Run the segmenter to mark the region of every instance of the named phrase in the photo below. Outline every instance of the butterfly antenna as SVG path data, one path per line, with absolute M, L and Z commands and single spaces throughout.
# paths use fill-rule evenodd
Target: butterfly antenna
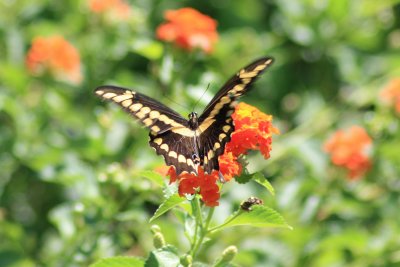
M 192 111 L 194 111 L 196 107 L 200 101 L 203 97 L 210 87 L 210 83 L 208 83 L 206 90 L 205 90 L 195 104 Z
M 182 105 L 182 103 L 180 103 L 167 96 L 164 96 L 164 98 L 177 105 L 183 108 L 187 111 L 191 110 L 187 107 L 188 106 Z

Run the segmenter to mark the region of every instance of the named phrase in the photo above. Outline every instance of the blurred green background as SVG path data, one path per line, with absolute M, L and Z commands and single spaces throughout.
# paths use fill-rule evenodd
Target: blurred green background
M 277 230 L 242 227 L 218 233 L 200 255 L 204 262 L 211 262 L 227 245 L 236 245 L 240 251 L 233 262 L 240 266 L 400 266 L 400 148 L 399 115 L 379 100 L 379 92 L 391 79 L 400 76 L 400 3 L 392 0 L 328 1 L 251 0 L 243 1 L 222 0 L 214 1 L 129 1 L 131 16 L 123 20 L 92 12 L 86 0 L 51 1 L 47 0 L 6 0 L 0 2 L 0 266 L 85 266 L 101 258 L 116 255 L 146 256 L 152 248 L 152 237 L 148 220 L 162 200 L 162 187 L 141 176 L 142 170 L 152 170 L 163 162 L 147 144 L 147 132 L 115 106 L 103 103 L 93 95 L 94 88 L 106 83 L 132 88 L 160 100 L 184 114 L 190 110 L 210 83 L 210 88 L 197 107 L 199 111 L 222 84 L 241 67 L 261 56 L 272 56 L 277 60 L 242 100 L 274 116 L 274 123 L 282 133 L 274 138 L 272 157 L 266 161 L 257 153 L 250 154 L 250 171 L 262 170 L 276 189 L 276 198 L 255 184 L 240 185 L 233 181 L 224 186 L 222 199 L 216 213 L 220 220 L 234 210 L 240 202 L 252 195 L 264 199 L 265 204 L 279 211 L 295 230 Z M 219 39 L 212 54 L 189 53 L 164 44 L 155 38 L 155 30 L 164 20 L 164 10 L 190 6 L 218 21 Z M 60 81 L 49 75 L 32 76 L 26 69 L 25 58 L 35 36 L 61 35 L 79 51 L 83 75 L 82 83 L 76 84 Z M 373 168 L 358 181 L 350 181 L 345 171 L 332 166 L 321 145 L 335 130 L 352 125 L 362 125 L 373 139 Z M 188 247 L 182 236 L 183 226 L 168 214 L 155 222 L 161 226 L 168 242 L 184 250 Z M 180 72 L 184 66 L 188 61 L 193 65 L 189 72 Z

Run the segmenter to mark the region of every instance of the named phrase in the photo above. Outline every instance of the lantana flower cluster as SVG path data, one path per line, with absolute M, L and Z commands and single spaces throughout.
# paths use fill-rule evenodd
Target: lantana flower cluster
M 78 50 L 61 36 L 55 35 L 57 36 L 43 37 L 37 37 L 33 39 L 31 47 L 26 56 L 26 65 L 29 71 L 34 75 L 40 75 L 46 72 L 49 72 L 58 79 L 67 81 L 74 84 L 78 84 L 82 81 L 80 57 Z
M 266 159 L 270 157 L 270 152 L 272 148 L 272 135 L 280 132 L 272 124 L 272 116 L 263 113 L 255 107 L 244 103 L 239 103 L 236 107 L 235 111 L 232 115 L 235 125 L 235 130 L 231 137 L 231 141 L 226 145 L 224 154 L 219 157 L 219 163 L 220 171 L 226 182 L 230 181 L 233 177 L 238 176 L 242 173 L 243 167 L 239 161 L 239 157 L 243 156 L 250 150 L 260 150 Z M 182 197 L 186 194 L 200 194 L 205 205 L 210 206 L 215 206 L 219 205 L 220 189 L 217 183 L 219 176 L 218 170 L 208 175 L 199 167 L 198 175 L 183 173 L 177 177 L 174 167 L 170 167 L 167 174 L 170 176 L 170 182 L 179 181 L 179 193 Z
M 159 26 L 156 33 L 157 38 L 164 41 L 171 42 L 182 48 L 190 51 L 196 48 L 200 49 L 207 53 L 211 52 L 215 43 L 218 39 L 218 34 L 216 30 L 217 22 L 209 16 L 203 14 L 192 8 L 183 8 L 176 10 L 172 10 L 166 11 L 164 16 L 167 21 Z
M 347 169 L 349 178 L 354 179 L 360 178 L 371 166 L 372 164 L 370 157 L 370 153 L 372 148 L 372 140 L 365 130 L 365 129 L 359 126 L 353 126 L 346 130 L 339 130 L 333 134 L 333 136 L 326 141 L 324 145 L 324 150 L 329 153 L 333 164 Z

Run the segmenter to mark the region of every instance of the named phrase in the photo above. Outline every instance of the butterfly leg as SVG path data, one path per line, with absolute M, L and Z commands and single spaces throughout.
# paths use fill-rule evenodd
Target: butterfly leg
M 219 180 L 221 183 L 225 183 L 226 181 L 222 173 L 219 171 L 218 174 Z

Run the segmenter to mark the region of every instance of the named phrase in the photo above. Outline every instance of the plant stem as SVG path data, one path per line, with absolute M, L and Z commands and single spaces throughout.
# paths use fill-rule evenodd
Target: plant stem
M 205 238 L 209 233 L 208 228 L 211 222 L 212 217 L 214 212 L 214 208 L 210 208 L 208 212 L 206 220 L 203 222 L 201 213 L 201 209 L 199 205 L 197 209 L 199 213 L 195 215 L 196 223 L 195 235 L 194 240 L 192 244 L 191 256 L 194 258 L 196 255 L 201 246 L 202 245 Z M 199 204 L 199 200 L 197 200 L 197 204 Z M 196 230 L 198 229 L 199 231 Z
M 192 213 L 192 214 L 195 219 L 195 230 L 191 245 L 191 250 L 190 255 L 194 258 L 195 252 L 197 249 L 198 245 L 198 241 L 199 231 L 201 236 L 202 232 L 203 226 L 202 218 L 201 209 L 200 205 L 199 200 L 197 197 L 193 197 L 195 198 L 191 201 Z
M 244 211 L 240 210 L 237 212 L 230 218 L 222 224 L 218 226 L 216 226 L 208 230 L 209 234 L 210 233 L 214 232 L 220 229 L 221 228 L 222 228 L 237 217 L 241 214 L 242 214 L 242 212 Z

